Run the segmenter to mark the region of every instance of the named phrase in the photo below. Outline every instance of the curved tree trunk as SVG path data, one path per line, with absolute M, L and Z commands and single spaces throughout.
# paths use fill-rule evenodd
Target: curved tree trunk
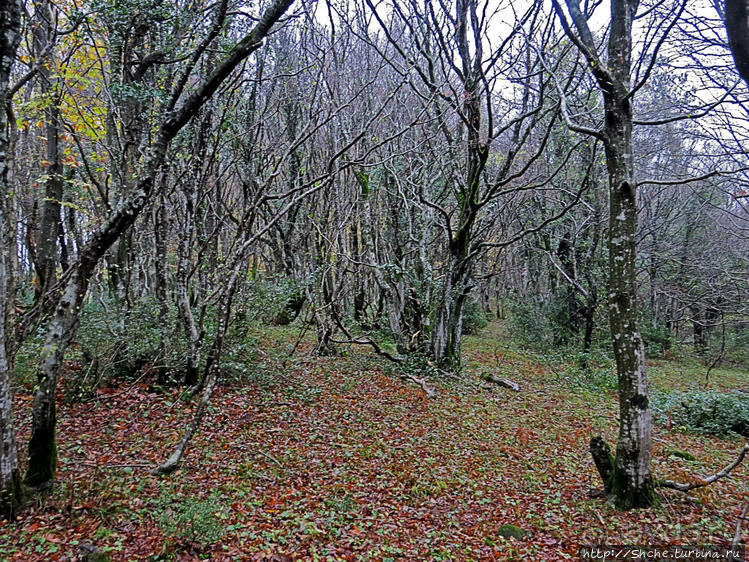
M 92 274 L 105 253 L 134 222 L 153 195 L 155 176 L 165 161 L 168 147 L 172 139 L 212 96 L 228 76 L 253 52 L 259 48 L 270 29 L 289 7 L 294 0 L 277 0 L 268 7 L 252 30 L 239 41 L 212 73 L 199 84 L 177 109 L 167 114 L 159 129 L 131 195 L 99 230 L 95 232 L 81 251 L 77 262 L 66 272 L 62 293 L 54 313 L 47 326 L 41 361 L 37 370 L 38 389 L 35 395 L 29 451 L 29 465 L 25 481 L 35 486 L 44 486 L 55 478 L 57 453 L 55 433 L 56 417 L 55 393 L 65 351 L 75 334 L 84 297 Z

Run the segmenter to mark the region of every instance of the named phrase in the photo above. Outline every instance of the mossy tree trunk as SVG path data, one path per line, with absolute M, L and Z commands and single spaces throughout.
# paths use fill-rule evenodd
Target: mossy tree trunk
M 21 22 L 23 6 L 20 0 L 11 0 L 5 3 L 0 14 L 0 249 L 0 343 L 0 517 L 12 518 L 23 497 L 23 489 L 19 469 L 13 416 L 11 379 L 12 373 L 12 349 L 10 329 L 10 310 L 13 305 L 12 258 L 10 254 L 15 247 L 13 240 L 13 207 L 11 203 L 11 190 L 9 184 L 7 158 L 9 146 L 7 111 L 10 73 L 21 36 Z
M 489 153 L 489 139 L 482 139 L 482 103 L 489 94 L 484 90 L 482 81 L 486 79 L 482 65 L 482 49 L 476 3 L 468 0 L 460 0 L 456 3 L 455 32 L 456 44 L 460 62 L 464 100 L 462 106 L 463 122 L 466 127 L 465 147 L 466 155 L 465 177 L 458 187 L 458 220 L 456 229 L 447 228 L 449 249 L 441 298 L 436 309 L 432 338 L 432 358 L 439 365 L 450 368 L 460 364 L 463 311 L 472 284 L 474 259 L 472 245 L 477 242 L 476 225 L 479 213 L 485 202 L 481 202 L 481 184 Z
M 552 1 L 566 31 L 584 55 L 603 95 L 604 105 L 604 126 L 600 132 L 572 125 L 569 116 L 564 116 L 573 129 L 594 135 L 604 142 L 609 184 L 610 207 L 609 228 L 609 320 L 618 377 L 620 427 L 610 487 L 618 507 L 622 509 L 649 507 L 656 502 L 650 466 L 652 439 L 652 420 L 648 396 L 644 343 L 636 325 L 636 242 L 637 208 L 632 145 L 632 99 L 635 91 L 630 83 L 632 48 L 632 28 L 639 0 L 611 0 L 611 24 L 605 61 L 598 53 L 598 47 L 577 0 L 565 0 L 576 33 L 572 31 L 557 0 Z

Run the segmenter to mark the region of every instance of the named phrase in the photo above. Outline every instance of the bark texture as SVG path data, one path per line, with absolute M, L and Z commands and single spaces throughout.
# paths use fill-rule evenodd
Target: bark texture
M 61 127 L 57 80 L 54 73 L 54 55 L 53 51 L 57 33 L 55 22 L 57 15 L 53 6 L 47 0 L 35 5 L 35 20 L 32 25 L 33 35 L 33 47 L 35 55 L 40 61 L 38 75 L 40 94 L 45 101 L 44 111 L 45 151 L 44 158 L 46 162 L 44 188 L 44 197 L 40 203 L 41 211 L 41 219 L 38 225 L 37 247 L 35 253 L 35 269 L 38 281 L 36 286 L 37 300 L 54 282 L 58 263 L 60 262 L 60 254 L 58 250 L 58 239 L 61 233 L 61 203 L 63 196 L 63 175 L 59 137 L 61 133 Z
M 617 445 L 612 485 L 618 507 L 625 509 L 651 506 L 655 503 L 654 487 L 650 468 L 652 441 L 652 420 L 648 394 L 644 343 L 636 325 L 636 245 L 637 207 L 632 148 L 632 110 L 630 92 L 631 36 L 633 22 L 638 2 L 630 0 L 612 1 L 612 25 L 608 48 L 608 54 L 611 83 L 602 86 L 605 108 L 605 147 L 609 182 L 610 204 L 609 235 L 609 320 L 617 366 L 620 412 L 620 428 Z
M 746 0 L 725 0 L 725 6 L 724 19 L 729 41 L 729 47 L 732 53 L 735 65 L 742 79 L 749 85 L 749 2 Z
M 11 194 L 9 183 L 7 160 L 9 142 L 7 112 L 10 73 L 20 39 L 21 19 L 23 6 L 20 0 L 10 0 L 4 4 L 0 14 L 0 246 L 1 250 L 0 255 L 0 517 L 12 519 L 23 497 L 23 489 L 19 469 L 13 417 L 11 380 L 12 368 L 12 345 L 9 327 L 10 317 L 10 310 L 13 304 L 13 295 L 11 279 L 12 259 L 9 252 L 15 248 L 13 241 Z
M 610 488 L 620 509 L 651 507 L 656 500 L 650 466 L 652 442 L 652 420 L 648 394 L 644 343 L 636 325 L 636 242 L 637 208 L 632 146 L 632 104 L 633 92 L 630 82 L 632 47 L 632 27 L 639 0 L 611 0 L 611 24 L 606 61 L 598 54 L 597 45 L 577 0 L 565 0 L 576 33 L 571 30 L 558 2 L 554 0 L 554 6 L 566 31 L 587 59 L 604 99 L 604 126 L 602 131 L 581 131 L 593 133 L 604 142 L 609 184 L 610 207 L 609 230 L 609 321 L 617 369 L 620 411 L 620 427 Z

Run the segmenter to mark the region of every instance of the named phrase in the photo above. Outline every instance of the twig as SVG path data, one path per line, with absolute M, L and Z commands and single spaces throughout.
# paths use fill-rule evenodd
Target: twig
M 349 339 L 345 340 L 338 340 L 331 338 L 332 343 L 345 344 L 368 345 L 379 355 L 395 363 L 402 363 L 404 358 L 393 355 L 380 347 L 371 337 L 367 336 L 363 339 L 354 338 L 338 316 L 339 315 L 334 315 L 334 319 L 338 327 L 345 335 Z
M 743 522 L 747 517 L 747 512 L 749 508 L 749 500 L 744 503 L 744 505 L 741 514 L 738 519 L 737 523 L 734 537 L 731 546 L 731 551 L 736 552 L 740 544 L 741 533 Z M 741 560 L 732 553 L 731 556 L 730 561 L 734 562 L 738 562 Z
M 100 464 L 84 462 L 77 462 L 77 464 L 98 469 L 107 469 L 130 468 L 149 468 L 153 465 L 145 463 L 114 464 Z
M 401 378 L 409 380 L 417 384 L 419 384 L 426 394 L 429 399 L 435 398 L 435 388 L 428 385 L 428 384 L 423 378 L 419 378 L 415 376 L 408 373 L 400 373 Z
M 302 340 L 307 333 L 308 329 L 311 325 L 310 318 L 302 319 L 302 328 L 296 341 L 294 345 L 287 355 L 287 359 L 292 357 L 296 351 Z
M 280 461 L 270 455 L 263 452 L 264 451 L 257 450 L 257 454 L 258 453 L 265 457 L 274 462 L 279 466 L 282 467 L 283 465 Z
M 694 489 L 706 486 L 726 476 L 742 462 L 749 450 L 749 443 L 746 443 L 740 452 L 736 460 L 729 464 L 725 468 L 711 476 L 703 479 L 699 482 L 693 483 L 680 483 L 669 480 L 662 480 L 657 482 L 655 486 L 679 490 L 683 492 L 687 492 Z
M 440 374 L 445 377 L 457 380 L 463 380 L 459 376 L 454 373 L 451 372 L 440 368 L 435 367 L 435 370 Z
M 404 360 L 401 357 L 395 356 L 383 349 L 372 339 L 368 337 L 365 339 L 358 339 L 351 337 L 349 333 L 345 332 L 348 339 L 342 340 L 331 338 L 329 339 L 334 343 L 341 344 L 345 344 L 368 345 L 379 355 L 395 363 L 400 363 Z M 338 327 L 341 327 L 340 323 Z

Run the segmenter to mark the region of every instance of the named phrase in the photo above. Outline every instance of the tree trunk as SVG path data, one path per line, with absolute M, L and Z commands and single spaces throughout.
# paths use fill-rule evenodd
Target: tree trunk
M 188 286 L 189 282 L 188 278 L 190 266 L 191 250 L 192 241 L 195 240 L 195 191 L 193 186 L 188 180 L 184 189 L 185 205 L 185 215 L 184 230 L 179 248 L 178 265 L 176 276 L 176 294 L 177 306 L 180 318 L 183 324 L 185 333 L 189 343 L 189 348 L 184 377 L 184 384 L 190 386 L 198 384 L 198 372 L 200 360 L 200 338 L 190 304 Z
M 609 232 L 609 321 L 618 375 L 620 426 L 615 462 L 610 484 L 618 507 L 624 509 L 652 506 L 656 501 L 650 466 L 652 440 L 652 419 L 649 405 L 644 344 L 636 325 L 636 242 L 637 208 L 632 147 L 632 115 L 630 79 L 632 46 L 632 28 L 638 0 L 612 0 L 607 60 L 603 61 L 598 52 L 598 47 L 577 0 L 565 0 L 577 33 L 575 37 L 557 1 L 553 0 L 554 7 L 566 29 L 583 52 L 603 94 L 605 118 L 603 131 L 584 130 L 604 141 L 609 183 L 610 203 Z
M 742 79 L 749 85 L 749 7 L 746 0 L 725 0 L 724 20 L 729 40 L 729 47 L 732 53 L 735 65 Z
M 689 308 L 692 315 L 693 337 L 694 350 L 697 355 L 704 355 L 707 351 L 708 347 L 707 328 L 706 330 L 705 319 L 702 309 L 699 304 L 693 304 Z
M 461 356 L 462 331 L 464 306 L 470 291 L 471 271 L 470 260 L 460 255 L 456 257 L 450 256 L 449 268 L 445 273 L 445 279 L 442 289 L 442 295 L 438 303 L 432 332 L 431 351 L 433 360 L 441 367 L 447 369 L 453 369 L 460 366 Z
M 449 368 L 454 366 L 455 358 L 453 346 L 450 340 L 450 319 L 453 306 L 452 299 L 453 295 L 452 278 L 452 272 L 449 270 L 445 272 L 441 298 L 438 302 L 432 327 L 431 348 L 432 359 L 440 366 Z
M 648 395 L 644 343 L 636 325 L 637 318 L 636 297 L 637 284 L 635 263 L 636 255 L 637 202 L 632 151 L 632 109 L 629 96 L 630 84 L 631 31 L 637 3 L 625 0 L 612 1 L 612 25 L 609 43 L 609 55 L 613 84 L 604 87 L 606 154 L 610 195 L 609 239 L 609 319 L 618 376 L 620 423 L 612 485 L 618 507 L 624 509 L 650 506 L 656 503 L 650 465 L 652 441 L 652 421 Z
M 481 176 L 485 168 L 490 148 L 481 137 L 482 91 L 480 63 L 474 64 L 468 45 L 467 29 L 469 16 L 475 18 L 476 4 L 460 1 L 456 4 L 456 38 L 463 69 L 465 96 L 463 107 L 464 118 L 467 125 L 465 187 L 460 187 L 458 224 L 454 232 L 450 230 L 448 267 L 444 274 L 443 294 L 436 313 L 432 342 L 432 353 L 434 361 L 446 369 L 460 365 L 463 308 L 469 292 L 472 273 L 471 245 L 476 236 L 474 229 L 480 208 Z M 474 45 L 477 51 L 473 55 L 476 61 L 481 61 L 480 43 Z
M 9 182 L 7 160 L 9 145 L 7 111 L 10 72 L 21 36 L 20 31 L 23 6 L 20 0 L 12 0 L 4 5 L 0 15 L 0 246 L 3 250 L 0 254 L 0 516 L 12 519 L 23 498 L 23 488 L 20 475 L 14 426 L 11 379 L 12 373 L 12 347 L 10 329 L 10 311 L 14 303 L 12 276 L 13 272 L 11 251 L 15 248 L 12 237 L 14 230 L 12 226 L 14 219 Z
M 648 396 L 644 344 L 636 325 L 636 275 L 635 266 L 636 244 L 636 199 L 631 162 L 630 129 L 624 128 L 622 137 L 612 139 L 607 150 L 610 186 L 609 261 L 609 320 L 617 368 L 620 410 L 620 428 L 612 484 L 618 507 L 624 509 L 652 506 L 655 500 L 650 464 L 652 422 Z
M 594 200 L 593 230 L 590 245 L 586 254 L 584 277 L 588 286 L 588 291 L 583 312 L 585 324 L 584 328 L 583 347 L 583 352 L 588 353 L 591 349 L 595 324 L 595 312 L 598 305 L 598 288 L 594 274 L 594 266 L 596 259 L 596 254 L 600 239 L 601 231 L 601 223 L 600 216 L 603 205 L 603 195 L 597 181 L 591 178 Z
M 83 267 L 78 267 L 72 272 L 53 316 L 48 323 L 44 344 L 42 348 L 42 358 L 37 369 L 37 390 L 34 398 L 32 418 L 32 430 L 29 446 L 29 460 L 25 480 L 26 484 L 33 486 L 42 486 L 53 480 L 56 472 L 57 452 L 55 433 L 56 419 L 56 387 L 65 351 L 75 334 L 79 318 L 79 314 L 90 276 L 90 272 Z
M 44 183 L 44 197 L 41 203 L 41 217 L 35 263 L 35 268 L 38 280 L 36 287 L 37 300 L 54 281 L 59 260 L 58 241 L 61 230 L 61 203 L 63 196 L 63 181 L 59 142 L 61 128 L 56 79 L 53 72 L 53 55 L 51 47 L 55 40 L 56 31 L 54 21 L 57 19 L 49 2 L 44 1 L 36 7 L 36 20 L 33 26 L 33 45 L 35 54 L 39 59 L 39 73 L 40 92 L 45 102 L 44 114 L 45 148 L 45 166 L 43 170 L 46 179 Z
M 168 287 L 168 251 L 167 247 L 169 230 L 169 220 L 167 216 L 165 195 L 162 190 L 158 198 L 157 206 L 153 214 L 154 227 L 155 271 L 155 290 L 159 306 L 159 325 L 160 337 L 159 348 L 156 359 L 157 365 L 157 384 L 166 385 L 172 383 L 169 379 L 169 368 L 167 359 L 170 346 L 170 336 L 171 328 L 168 321 L 169 312 Z M 166 182 L 165 174 L 162 181 Z

